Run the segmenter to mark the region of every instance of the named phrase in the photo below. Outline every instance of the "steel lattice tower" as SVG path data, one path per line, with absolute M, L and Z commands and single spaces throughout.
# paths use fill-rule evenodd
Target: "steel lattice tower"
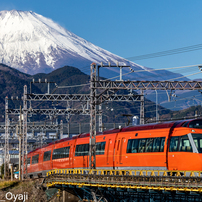
M 96 81 L 96 65 L 97 64 L 93 63 L 91 65 L 91 75 L 90 92 L 90 134 L 89 151 L 89 168 L 91 169 L 95 169 L 96 167 Z
M 8 112 L 8 97 L 6 97 L 5 100 L 5 141 L 4 156 L 4 179 L 6 179 L 7 178 L 9 174 L 8 170 L 9 162 L 9 120 L 7 110 Z
M 27 107 L 27 87 L 25 84 L 24 88 L 23 103 L 23 136 L 22 153 L 22 181 L 24 178 L 24 174 L 26 179 L 27 176 L 27 152 L 28 154 L 27 149 L 27 110 L 28 112 Z

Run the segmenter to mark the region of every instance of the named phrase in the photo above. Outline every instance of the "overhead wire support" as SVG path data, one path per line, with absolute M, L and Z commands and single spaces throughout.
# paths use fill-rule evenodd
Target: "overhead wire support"
M 122 82 L 122 68 L 125 67 L 131 67 L 129 66 L 119 65 L 119 63 L 118 63 L 115 65 L 111 65 L 110 61 L 107 65 L 103 65 L 103 63 L 100 64 L 102 65 L 97 65 L 94 63 L 91 64 L 90 84 L 90 133 L 89 152 L 89 168 L 91 169 L 95 169 L 96 167 L 96 109 L 97 105 L 99 105 L 99 109 L 101 109 L 101 104 L 105 101 L 109 99 L 110 101 L 111 96 L 114 96 L 116 91 L 112 90 L 112 91 L 109 90 L 107 86 L 103 89 L 105 90 L 99 94 L 99 97 L 97 93 L 97 85 L 100 80 L 99 71 L 100 68 L 103 67 L 119 67 L 120 69 L 120 79 Z M 102 119 L 100 116 L 99 118 L 99 128 L 101 128 L 102 123 Z M 107 93 L 107 94 L 104 93 L 108 92 Z
M 27 100 L 30 101 L 80 101 L 90 102 L 90 94 L 27 94 Z M 109 101 L 140 101 L 140 95 L 132 94 L 112 94 L 108 100 Z M 103 97 L 107 97 L 107 94 L 102 94 L 102 99 L 106 99 Z
M 95 169 L 96 167 L 96 101 L 97 103 L 96 96 L 96 82 L 95 82 L 97 78 L 96 77 L 96 64 L 94 63 L 92 63 L 91 66 L 90 84 L 90 134 L 89 151 L 89 168 L 91 169 Z
M 27 113 L 30 114 L 34 114 L 51 115 L 76 115 L 74 114 L 81 115 L 90 115 L 90 110 L 88 109 L 76 109 L 71 108 L 67 109 L 35 109 L 27 110 Z M 7 110 L 9 114 L 14 114 L 18 115 L 20 112 L 20 110 L 18 109 L 9 109 Z M 98 110 L 97 112 L 98 114 L 102 112 Z
M 4 153 L 4 179 L 8 179 L 7 178 L 9 174 L 9 168 L 8 170 L 9 166 L 8 168 L 9 164 L 9 126 L 10 122 L 9 124 L 8 109 L 8 97 L 6 97 L 5 100 L 5 138 Z
M 45 81 L 41 81 L 41 79 L 37 79 L 39 80 L 37 81 L 36 82 L 34 78 L 30 83 L 30 95 L 32 92 L 32 84 L 35 84 L 33 83 L 38 84 L 36 83 L 40 84 L 43 83 L 47 83 L 48 87 L 47 88 L 47 94 L 50 94 L 50 85 L 51 83 L 55 84 L 56 88 L 57 86 L 56 82 L 48 82 L 46 78 Z
M 51 125 L 47 124 L 39 124 L 41 125 L 36 124 L 33 122 L 32 122 L 27 125 L 27 129 L 28 131 L 37 130 L 50 130 L 50 131 L 58 129 L 61 130 L 61 127 L 59 123 L 58 125 L 56 124 Z M 16 124 L 9 124 L 9 130 L 15 131 L 16 129 Z M 0 125 L 0 130 L 2 131 L 4 130 L 5 132 L 5 125 Z
M 140 109 L 140 125 L 143 125 L 144 123 L 144 92 L 145 91 L 141 90 L 141 96 Z
M 98 80 L 100 81 L 96 81 L 98 91 L 99 89 L 106 90 L 104 89 L 113 90 L 124 90 L 128 89 L 137 90 L 201 90 L 202 88 L 202 81 L 114 81 Z M 100 96 L 101 95 L 98 95 L 98 100 Z
M 24 88 L 23 103 L 23 150 L 24 150 L 22 159 L 25 161 L 22 161 L 25 166 L 24 171 L 22 173 L 22 181 L 25 174 L 25 178 L 27 178 L 27 152 L 28 154 L 27 147 L 27 115 L 28 111 L 27 106 L 27 87 L 25 84 Z

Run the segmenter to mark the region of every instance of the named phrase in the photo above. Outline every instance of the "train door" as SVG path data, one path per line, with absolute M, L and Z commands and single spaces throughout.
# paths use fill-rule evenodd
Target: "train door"
M 73 145 L 72 146 L 72 151 L 71 156 L 72 162 L 71 160 L 72 168 L 75 168 L 75 159 L 76 145 L 76 140 L 75 140 Z
M 120 146 L 119 159 L 119 163 L 121 167 L 123 163 L 123 150 L 125 139 L 123 136 L 120 141 Z
M 179 153 L 178 155 L 179 151 L 178 153 L 179 149 L 178 150 L 179 146 L 179 136 L 175 136 L 177 137 L 171 137 L 169 146 L 168 150 L 169 148 L 168 155 L 168 169 L 171 170 L 178 170 L 178 161 Z
M 51 150 L 51 169 L 53 169 L 53 151 L 55 147 L 55 144 L 53 144 Z
M 106 153 L 106 160 L 107 166 L 109 166 L 110 160 L 110 145 L 112 141 L 111 140 L 110 138 L 108 141 L 108 143 Z
M 115 157 L 114 155 L 115 159 L 115 163 L 114 161 L 115 165 L 115 168 L 118 168 L 120 165 L 120 161 L 122 157 L 121 156 L 122 153 L 121 152 L 122 140 L 119 136 L 116 141 L 115 148 Z
M 83 167 L 86 168 L 90 165 L 87 164 L 89 164 L 88 162 L 89 154 L 89 144 L 84 144 L 83 149 L 84 153 L 83 154 Z
M 115 155 L 116 139 L 117 135 L 116 133 L 114 134 L 110 134 L 110 136 L 106 136 L 106 143 L 104 156 L 103 160 L 104 159 L 105 164 L 104 164 L 100 167 L 105 167 L 110 169 L 114 169 L 115 167 Z
M 125 138 L 123 137 L 118 137 L 117 142 L 116 140 L 115 153 L 115 166 L 116 168 L 121 167 L 122 167 L 123 163 L 123 148 L 125 140 Z
M 69 156 L 69 168 L 73 168 L 73 145 L 71 141 L 70 145 Z
M 76 141 L 77 140 L 71 140 L 69 143 L 70 148 L 69 151 L 69 168 L 74 168 L 74 155 L 75 149 L 76 145 L 75 147 Z

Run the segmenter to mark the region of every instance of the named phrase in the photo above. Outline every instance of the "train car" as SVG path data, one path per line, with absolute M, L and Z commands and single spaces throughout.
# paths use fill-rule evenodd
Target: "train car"
M 191 120 L 186 120 L 151 124 L 127 127 L 120 129 L 112 129 L 96 135 L 96 168 L 108 169 L 157 170 L 202 170 L 202 119 L 195 119 Z M 28 154 L 28 175 L 31 177 L 45 175 L 46 172 L 53 169 L 74 168 L 88 168 L 89 164 L 89 144 L 90 134 L 81 134 L 75 137 L 63 139 L 37 149 Z

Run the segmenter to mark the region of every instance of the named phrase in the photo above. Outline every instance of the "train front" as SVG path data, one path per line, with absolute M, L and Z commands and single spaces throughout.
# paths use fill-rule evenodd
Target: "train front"
M 202 169 L 202 119 L 196 119 L 194 120 L 189 120 L 183 123 L 180 128 L 175 128 L 170 138 L 170 142 L 168 152 L 168 169 L 171 170 L 182 170 L 197 171 L 201 171 Z

